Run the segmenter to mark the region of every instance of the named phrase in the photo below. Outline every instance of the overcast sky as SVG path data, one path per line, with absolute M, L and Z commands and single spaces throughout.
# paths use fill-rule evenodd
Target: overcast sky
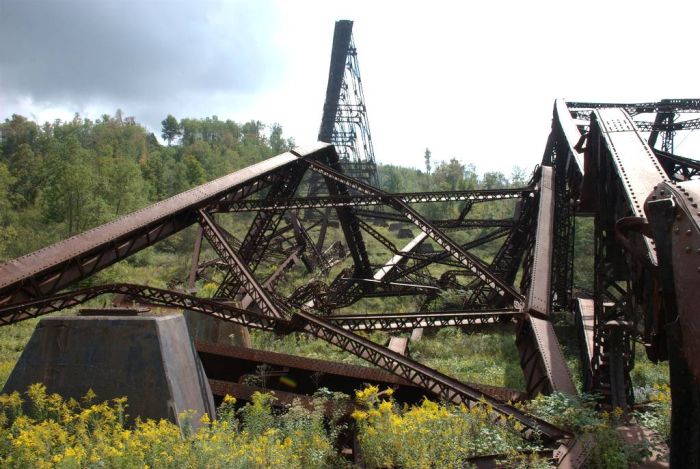
M 93 119 L 119 108 L 159 134 L 161 121 L 169 112 L 179 118 L 214 116 L 242 121 L 256 119 L 268 123 L 278 122 L 299 144 L 315 141 L 321 117 L 335 19 L 354 19 L 354 33 L 377 160 L 422 168 L 424 148 L 430 147 L 436 160 L 458 159 L 476 165 L 479 171 L 498 170 L 509 174 L 514 164 L 530 169 L 541 159 L 549 129 L 554 99 L 605 101 L 648 101 L 677 97 L 700 98 L 700 67 L 695 51 L 700 38 L 699 1 L 537 1 L 445 2 L 336 1 L 55 0 L 0 0 L 0 119 L 17 112 L 40 122 L 71 118 L 75 112 Z

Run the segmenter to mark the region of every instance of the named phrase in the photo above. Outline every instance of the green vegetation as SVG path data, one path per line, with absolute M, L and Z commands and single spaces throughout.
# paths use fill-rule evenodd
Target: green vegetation
M 227 396 L 218 411 L 218 419 L 212 422 L 206 414 L 201 420 L 201 429 L 192 431 L 192 413 L 180 414 L 181 428 L 167 421 L 138 420 L 132 428 L 125 426 L 128 404 L 123 397 L 108 402 L 93 403 L 95 396 L 89 393 L 81 402 L 66 400 L 55 394 L 47 395 L 43 385 L 37 384 L 29 388 L 25 407 L 20 394 L 0 395 L 0 463 L 2 467 L 23 468 L 29 467 L 50 468 L 105 467 L 136 468 L 202 468 L 207 467 L 250 468 L 281 467 L 287 468 L 340 467 L 347 465 L 333 448 L 339 433 L 344 427 L 338 421 L 339 414 L 326 419 L 323 412 L 326 400 L 321 398 L 315 400 L 310 411 L 296 403 L 283 414 L 272 412 L 270 395 L 256 394 L 250 403 L 236 411 L 234 399 Z
M 132 118 L 123 117 L 119 110 L 115 116 L 105 115 L 95 121 L 76 116 L 72 121 L 48 123 L 40 126 L 17 114 L 0 125 L 0 255 L 0 260 L 6 260 L 34 250 L 205 182 L 284 151 L 293 145 L 293 141 L 283 138 L 281 128 L 275 124 L 267 137 L 263 123 L 253 121 L 243 124 L 219 120 L 215 117 L 203 119 L 184 119 L 179 123 L 170 115 L 163 136 L 171 143 L 181 135 L 181 144 L 164 147 Z
M 30 386 L 25 399 L 17 393 L 0 396 L 0 462 L 3 467 L 73 468 L 78 467 L 167 468 L 198 468 L 207 467 L 260 468 L 267 467 L 300 468 L 349 467 L 353 464 L 337 451 L 347 439 L 347 431 L 357 431 L 358 455 L 369 468 L 392 467 L 418 468 L 433 467 L 457 468 L 468 466 L 468 458 L 502 453 L 506 467 L 549 468 L 549 462 L 537 453 L 542 449 L 536 440 L 526 441 L 521 437 L 522 425 L 513 419 L 494 422 L 491 407 L 482 402 L 473 407 L 443 405 L 427 400 L 417 405 L 400 407 L 392 398 L 392 390 L 369 386 L 355 393 L 356 408 L 349 422 L 342 416 L 350 398 L 341 394 L 317 393 L 309 407 L 296 402 L 282 411 L 273 410 L 273 395 L 256 393 L 249 404 L 239 407 L 231 396 L 225 397 L 215 420 L 203 415 L 198 430 L 193 429 L 193 413 L 180 414 L 180 427 L 167 421 L 137 420 L 133 426 L 126 425 L 129 404 L 122 398 L 95 404 L 96 396 L 90 392 L 79 402 L 47 394 L 43 384 Z M 527 410 L 574 433 L 595 440 L 596 444 L 588 462 L 589 467 L 624 468 L 641 460 L 649 448 L 626 445 L 614 429 L 621 421 L 622 413 L 618 410 L 609 414 L 596 412 L 593 396 L 575 397 L 556 393 L 550 396 L 541 396 L 523 406 Z M 667 389 L 659 389 L 660 399 L 667 399 Z

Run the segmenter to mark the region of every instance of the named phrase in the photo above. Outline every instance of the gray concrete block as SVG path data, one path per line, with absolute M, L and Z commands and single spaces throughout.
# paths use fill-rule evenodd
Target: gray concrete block
M 24 393 L 31 384 L 39 382 L 45 384 L 49 393 L 57 393 L 66 398 L 81 398 L 91 388 L 99 401 L 126 396 L 128 405 L 127 412 L 132 423 L 135 417 L 169 420 L 177 425 L 179 413 L 189 410 L 196 411 L 190 423 L 195 428 L 199 426 L 199 418 L 205 412 L 214 417 L 214 403 L 210 387 L 188 332 L 183 315 L 118 317 L 102 316 L 79 317 L 48 317 L 40 321 L 3 389 L 3 393 L 17 392 Z
M 193 340 L 245 347 L 251 347 L 251 339 L 248 329 L 244 326 L 227 321 L 220 320 L 207 315 L 192 311 L 185 311 L 184 314 L 190 335 Z

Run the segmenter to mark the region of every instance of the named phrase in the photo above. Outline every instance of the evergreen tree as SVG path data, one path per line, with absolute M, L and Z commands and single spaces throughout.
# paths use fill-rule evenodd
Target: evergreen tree
M 175 117 L 170 114 L 162 121 L 162 135 L 163 139 L 167 141 L 169 146 L 178 137 L 182 135 L 182 131 L 180 125 Z
M 429 176 L 431 172 L 431 151 L 427 148 L 426 148 L 424 156 L 425 162 L 426 172 Z

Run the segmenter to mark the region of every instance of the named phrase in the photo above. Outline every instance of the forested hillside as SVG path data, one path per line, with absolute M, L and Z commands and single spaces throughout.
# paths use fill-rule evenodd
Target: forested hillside
M 284 137 L 281 126 L 253 121 L 242 124 L 213 117 L 202 119 L 177 119 L 170 115 L 163 120 L 162 136 L 167 145 L 160 144 L 156 137 L 130 117 L 124 117 L 119 110 L 114 116 L 105 115 L 94 121 L 77 116 L 69 122 L 56 121 L 39 125 L 17 114 L 0 125 L 0 261 L 13 258 L 110 220 L 139 208 L 287 150 L 294 145 L 294 140 Z M 426 171 L 383 165 L 379 167 L 382 188 L 391 192 L 452 189 L 491 188 L 526 184 L 526 171 L 516 168 L 511 179 L 500 173 L 487 172 L 480 177 L 474 165 L 466 166 L 455 158 L 435 163 L 427 150 Z M 423 208 L 435 216 L 448 216 L 459 207 L 444 205 Z
M 282 128 L 274 124 L 268 128 L 260 122 L 253 121 L 243 124 L 211 118 L 176 121 L 175 129 L 164 125 L 163 138 L 175 144 L 164 146 L 140 124 L 118 112 L 113 116 L 106 115 L 94 121 L 77 116 L 70 122 L 57 121 L 40 126 L 22 116 L 15 115 L 0 126 L 0 259 L 8 259 L 79 232 L 144 206 L 286 150 L 294 143 L 282 137 Z

